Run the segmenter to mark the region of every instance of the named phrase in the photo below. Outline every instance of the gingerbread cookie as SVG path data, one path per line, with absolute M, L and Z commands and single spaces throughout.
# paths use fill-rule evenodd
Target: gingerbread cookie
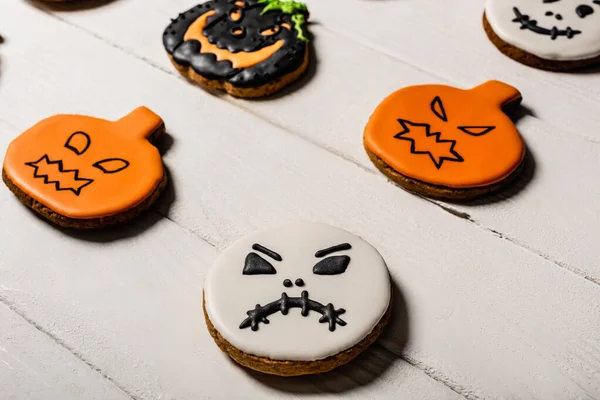
M 301 222 L 251 234 L 237 241 L 220 255 L 206 277 L 204 287 L 204 312 L 209 331 L 219 347 L 241 365 L 266 373 L 284 376 L 312 374 L 326 372 L 350 361 L 376 340 L 389 320 L 391 295 L 391 282 L 385 262 L 377 251 L 361 238 L 335 227 L 316 223 Z
M 485 5 L 484 26 L 487 35 L 502 53 L 522 63 L 536 68 L 555 71 L 565 71 L 585 67 L 600 62 L 600 0 L 487 0 Z
M 12 192 L 26 205 L 49 220 L 61 226 L 76 228 L 97 228 L 111 225 L 129 220 L 148 208 L 159 196 L 166 184 L 166 176 L 158 149 L 150 143 L 164 132 L 164 124 L 161 118 L 145 107 L 140 107 L 119 121 L 113 122 L 81 115 L 59 115 L 43 120 L 16 138 L 8 147 L 2 171 L 3 180 Z
M 441 85 L 427 85 L 407 87 L 388 96 L 374 111 L 364 131 L 364 144 L 369 157 L 382 172 L 405 189 L 435 198 L 465 200 L 480 196 L 500 188 L 509 182 L 517 175 L 524 160 L 525 145 L 514 124 L 504 112 L 508 107 L 518 105 L 522 99 L 518 89 L 498 81 L 490 81 L 468 91 Z
M 163 36 L 163 43 L 174 65 L 182 74 L 206 87 L 213 89 L 222 89 L 235 96 L 248 98 L 266 96 L 274 93 L 298 78 L 308 67 L 308 52 L 306 24 L 308 12 L 304 4 L 290 0 L 213 0 L 197 6 L 178 16 L 166 29 Z

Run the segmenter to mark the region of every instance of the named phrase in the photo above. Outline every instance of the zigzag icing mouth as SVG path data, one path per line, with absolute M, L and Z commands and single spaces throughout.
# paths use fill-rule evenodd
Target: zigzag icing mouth
M 512 7 L 516 17 L 512 22 L 517 22 L 521 24 L 521 29 L 527 29 L 533 32 L 537 33 L 541 35 L 546 35 L 550 36 L 552 40 L 556 40 L 560 36 L 565 36 L 569 39 L 571 39 L 575 36 L 583 32 L 576 30 L 573 30 L 570 26 L 563 30 L 559 29 L 555 26 L 550 29 L 541 27 L 537 25 L 537 21 L 530 19 L 529 15 L 521 13 L 517 7 Z
M 69 170 L 64 168 L 62 160 L 52 161 L 47 154 L 34 162 L 28 162 L 24 164 L 33 168 L 34 168 L 34 178 L 43 179 L 44 184 L 53 185 L 57 191 L 70 191 L 79 197 L 81 190 L 93 182 L 93 179 L 89 179 L 80 177 L 78 168 Z
M 305 317 L 308 316 L 309 311 L 315 311 L 322 315 L 318 322 L 323 323 L 327 322 L 329 325 L 329 330 L 333 332 L 336 328 L 336 324 L 342 326 L 346 326 L 346 322 L 338 317 L 346 311 L 343 308 L 336 310 L 331 303 L 325 305 L 310 299 L 306 290 L 301 293 L 301 297 L 290 297 L 284 292 L 279 299 L 264 306 L 257 304 L 254 309 L 247 311 L 248 318 L 244 319 L 238 328 L 243 329 L 251 326 L 252 331 L 257 331 L 260 323 L 269 324 L 269 320 L 266 317 L 279 312 L 286 316 L 290 308 L 301 308 L 301 315 Z

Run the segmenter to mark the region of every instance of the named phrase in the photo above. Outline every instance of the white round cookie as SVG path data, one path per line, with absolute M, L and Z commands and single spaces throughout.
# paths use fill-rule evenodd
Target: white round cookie
M 387 311 L 391 297 L 391 282 L 385 262 L 376 249 L 359 237 L 338 228 L 318 223 L 299 222 L 251 234 L 235 242 L 220 255 L 208 273 L 204 284 L 205 310 L 214 327 L 233 346 L 246 353 L 275 360 L 290 361 L 317 361 L 337 354 L 356 345 L 369 335 Z M 303 306 L 307 315 L 303 316 Z
M 485 6 L 485 15 L 494 32 L 504 41 L 531 54 L 543 59 L 555 61 L 575 61 L 595 58 L 600 55 L 600 1 L 596 0 L 487 0 Z

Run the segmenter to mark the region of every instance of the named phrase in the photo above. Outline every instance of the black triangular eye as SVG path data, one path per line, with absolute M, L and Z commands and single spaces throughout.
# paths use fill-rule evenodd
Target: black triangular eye
M 84 132 L 79 131 L 74 133 L 69 137 L 64 146 L 74 152 L 78 155 L 82 155 L 89 147 L 91 143 L 91 140 L 88 134 Z
M 495 126 L 459 126 L 458 129 L 470 135 L 475 136 L 481 136 L 486 134 L 490 132 L 495 129 Z
M 127 168 L 131 164 L 127 161 L 119 158 L 112 158 L 108 159 L 102 160 L 93 164 L 93 166 L 101 170 L 105 173 L 110 174 L 119 172 Z
M 439 96 L 436 96 L 432 102 L 431 105 L 431 109 L 437 117 L 444 121 L 445 122 L 447 122 L 447 116 L 442 102 Z
M 313 268 L 313 273 L 319 275 L 335 275 L 340 274 L 345 272 L 351 260 L 349 256 L 334 256 L 326 258 L 317 263 Z
M 243 275 L 273 274 L 276 274 L 277 272 L 273 266 L 269 262 L 265 260 L 256 253 L 249 253 L 246 258 L 244 267 L 243 271 Z

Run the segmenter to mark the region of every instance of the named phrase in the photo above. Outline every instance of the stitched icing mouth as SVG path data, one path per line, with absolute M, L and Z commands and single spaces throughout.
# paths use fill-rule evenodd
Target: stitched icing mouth
M 251 326 L 252 331 L 257 331 L 259 323 L 267 324 L 271 321 L 265 318 L 280 311 L 283 315 L 287 315 L 289 308 L 301 308 L 301 315 L 306 317 L 311 310 L 317 312 L 322 315 L 318 322 L 322 323 L 327 322 L 331 332 L 335 331 L 336 325 L 346 326 L 346 322 L 338 317 L 346 311 L 343 308 L 336 310 L 331 303 L 325 305 L 310 299 L 307 290 L 301 292 L 301 297 L 289 297 L 286 293 L 282 293 L 281 298 L 264 306 L 257 304 L 254 309 L 247 311 L 248 316 L 239 326 L 240 330 Z
M 557 37 L 561 36 L 565 36 L 569 39 L 571 39 L 578 34 L 580 34 L 583 32 L 577 30 L 573 30 L 570 26 L 563 30 L 559 29 L 555 26 L 550 29 L 544 28 L 537 25 L 537 21 L 530 19 L 529 15 L 521 13 L 517 7 L 512 7 L 516 17 L 512 22 L 517 22 L 521 24 L 521 29 L 528 29 L 538 34 L 551 36 L 551 40 L 556 40 Z
M 76 196 L 80 195 L 82 189 L 92 183 L 94 180 L 85 178 L 79 177 L 79 170 L 75 169 L 71 170 L 64 169 L 62 160 L 52 161 L 47 154 L 34 162 L 28 162 L 24 164 L 33 168 L 34 168 L 34 178 L 43 179 L 44 184 L 54 185 L 55 189 L 58 191 L 72 191 Z

